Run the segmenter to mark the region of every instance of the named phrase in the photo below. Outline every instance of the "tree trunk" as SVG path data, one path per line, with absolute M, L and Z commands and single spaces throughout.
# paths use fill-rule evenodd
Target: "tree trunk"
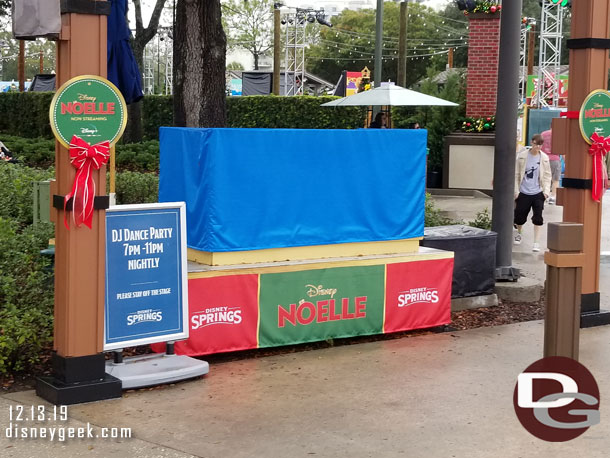
M 179 0 L 177 4 L 174 46 L 174 94 L 173 101 L 175 126 L 198 127 L 224 127 L 226 122 L 225 91 L 226 38 L 221 23 L 221 9 L 220 0 Z
M 123 141 L 127 143 L 133 143 L 142 141 L 143 137 L 142 114 L 142 101 L 128 104 L 128 120 L 123 137 Z M 139 69 L 140 69 L 140 77 L 142 78 L 141 72 L 145 71 L 143 63 L 144 59 L 144 46 L 140 45 L 136 40 L 131 40 L 131 44 L 135 59 Z
M 253 54 L 254 58 L 254 70 L 258 70 L 259 68 L 259 54 L 257 53 L 255 53 Z

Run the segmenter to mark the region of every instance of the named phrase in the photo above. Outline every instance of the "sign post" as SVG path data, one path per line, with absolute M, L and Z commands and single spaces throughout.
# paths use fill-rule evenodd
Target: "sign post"
M 570 117 L 553 120 L 553 146 L 557 145 L 557 154 L 564 154 L 566 161 L 565 176 L 558 194 L 558 202 L 563 205 L 563 220 L 567 222 L 582 223 L 584 228 L 583 249 L 585 257 L 582 273 L 581 312 L 581 327 L 588 327 L 610 323 L 610 311 L 601 310 L 599 287 L 601 225 L 602 206 L 592 193 L 596 161 L 592 160 L 590 146 L 583 139 L 584 132 L 600 128 L 604 129 L 601 122 L 596 124 L 593 117 L 587 117 L 585 109 L 580 123 Z M 601 110 L 602 116 L 607 107 L 596 107 L 597 99 L 606 99 L 603 94 L 608 87 L 608 73 L 610 66 L 608 51 L 610 47 L 610 0 L 587 0 L 572 2 L 572 15 L 571 38 L 567 43 L 570 53 L 570 87 L 568 99 L 568 113 L 577 112 L 585 105 L 592 103 L 591 110 Z
M 77 172 L 71 161 L 67 146 L 58 139 L 56 143 L 56 181 L 52 186 L 53 199 L 58 205 L 52 207 L 52 219 L 56 222 L 54 344 L 51 376 L 38 378 L 36 389 L 38 395 L 55 404 L 72 404 L 121 397 L 121 381 L 106 374 L 103 350 L 104 314 L 104 248 L 106 184 L 106 166 L 102 163 L 99 168 L 92 168 L 89 176 L 95 186 L 94 210 L 85 216 L 90 217 L 90 227 L 65 227 L 63 220 L 69 221 L 70 206 L 64 207 L 65 197 L 71 193 Z M 106 17 L 110 12 L 110 1 L 83 2 L 62 1 L 61 20 L 61 31 L 57 47 L 56 70 L 58 87 L 77 76 L 86 75 L 107 76 L 107 42 Z
M 106 284 L 104 350 L 115 350 L 115 356 L 125 347 L 187 339 L 189 335 L 186 239 L 186 206 L 184 202 L 114 206 L 109 209 L 106 216 Z M 121 380 L 124 389 L 167 383 L 203 375 L 209 372 L 208 363 L 184 356 L 176 356 L 170 350 L 166 354 L 150 355 L 125 358 L 120 357 L 106 363 L 106 371 Z

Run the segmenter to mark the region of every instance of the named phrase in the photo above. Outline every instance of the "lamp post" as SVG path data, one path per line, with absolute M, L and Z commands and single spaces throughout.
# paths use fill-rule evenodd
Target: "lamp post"
M 383 0 L 377 0 L 376 15 L 375 61 L 374 76 L 374 86 L 379 87 L 381 83 L 382 73 L 382 58 L 383 36 Z

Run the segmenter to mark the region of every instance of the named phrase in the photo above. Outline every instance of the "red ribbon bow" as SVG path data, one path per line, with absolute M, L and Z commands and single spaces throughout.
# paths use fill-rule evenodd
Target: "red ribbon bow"
M 589 149 L 589 153 L 593 158 L 592 196 L 593 200 L 599 203 L 603 193 L 604 185 L 607 175 L 604 166 L 604 156 L 610 152 L 610 137 L 603 137 L 594 132 L 590 139 L 594 142 Z
M 73 219 L 77 228 L 84 222 L 90 229 L 92 226 L 92 222 L 94 206 L 95 190 L 95 182 L 92 177 L 92 169 L 97 170 L 103 165 L 107 164 L 110 154 L 109 150 L 110 146 L 109 141 L 104 141 L 94 145 L 91 145 L 79 137 L 74 135 L 70 143 L 70 162 L 77 170 L 76 176 L 74 180 L 71 192 L 64 199 L 64 225 L 69 229 L 65 211 L 67 203 L 73 197 Z

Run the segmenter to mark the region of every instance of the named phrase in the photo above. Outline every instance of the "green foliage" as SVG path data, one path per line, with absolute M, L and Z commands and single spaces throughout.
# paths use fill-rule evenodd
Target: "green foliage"
M 33 223 L 33 183 L 37 181 L 43 181 L 52 177 L 54 173 L 50 170 L 43 170 L 26 167 L 19 164 L 0 163 L 0 218 L 9 219 L 14 220 L 20 227 L 24 227 Z
M 342 71 L 361 71 L 366 65 L 374 75 L 375 23 L 376 13 L 374 9 L 365 9 L 354 11 L 347 9 L 332 18 L 333 28 L 321 27 L 313 45 L 309 46 L 306 51 L 306 63 L 308 71 L 322 78 L 332 82 L 338 81 Z M 407 41 L 407 87 L 411 86 L 425 76 L 429 68 L 439 71 L 445 68 L 447 61 L 447 46 L 459 47 L 453 58 L 455 66 L 465 66 L 466 58 L 467 20 L 462 16 L 445 20 L 443 12 L 437 12 L 419 3 L 409 2 L 408 34 Z M 399 20 L 400 4 L 386 1 L 383 10 L 383 23 L 384 41 L 383 46 L 382 81 L 397 81 L 397 73 L 399 34 Z
M 122 144 L 116 144 L 116 166 L 118 170 L 127 170 L 145 172 L 158 172 L 159 168 L 159 142 L 156 140 L 150 140 L 138 143 Z
M 428 158 L 428 170 L 442 171 L 444 151 L 444 137 L 453 131 L 459 120 L 464 114 L 466 100 L 463 76 L 458 73 L 452 73 L 448 75 L 446 83 L 441 87 L 432 80 L 435 75 L 431 70 L 421 88 L 421 92 L 458 103 L 460 107 L 422 107 L 415 109 L 408 107 L 394 107 L 393 112 L 394 127 L 407 128 L 410 123 L 417 122 L 424 128 L 428 130 L 428 147 L 430 151 Z
M 455 2 L 457 6 L 460 10 L 464 10 L 464 14 L 471 13 L 479 13 L 492 14 L 496 12 L 501 10 L 501 6 L 497 0 L 456 0 Z
M 477 118 L 469 117 L 464 118 L 459 124 L 459 128 L 464 132 L 475 133 L 487 132 L 491 132 L 495 131 L 495 116 L 489 116 L 487 117 L 481 117 Z
M 55 141 L 47 138 L 27 138 L 10 135 L 2 135 L 0 138 L 2 141 L 11 152 L 13 157 L 23 164 L 31 167 L 46 168 L 53 166 L 55 158 Z
M 226 68 L 227 72 L 229 70 L 242 71 L 246 69 L 244 67 L 240 62 L 234 61 L 227 64 Z
M 364 127 L 365 109 L 360 107 L 323 107 L 319 105 L 338 98 L 330 96 L 315 97 L 311 96 L 282 97 L 270 96 L 248 96 L 246 97 L 228 97 L 227 102 L 227 123 L 229 127 L 256 128 L 296 128 L 319 129 L 350 129 Z
M 19 162 L 30 167 L 43 168 L 48 168 L 54 164 L 55 156 L 55 141 L 50 139 L 37 138 L 33 139 L 6 135 L 2 135 L 1 138 L 3 142 Z M 119 170 L 127 170 L 145 172 L 158 172 L 159 166 L 159 143 L 156 139 L 142 142 L 129 144 L 116 144 L 116 165 Z
M 144 96 L 142 106 L 143 128 L 144 137 L 150 139 L 159 139 L 159 127 L 164 126 L 173 126 L 173 96 Z
M 0 376 L 27 369 L 38 362 L 42 351 L 51 345 L 53 334 L 53 285 L 52 274 L 49 268 L 49 260 L 40 255 L 40 250 L 46 248 L 53 233 L 53 226 L 49 223 L 30 226 L 21 231 L 17 222 L 0 217 L 0 267 L 2 274 L 0 278 Z
M 42 51 L 43 57 L 43 73 L 49 74 L 55 71 L 55 64 L 56 42 L 51 40 L 41 39 L 25 40 L 25 57 L 24 61 L 25 65 L 24 70 L 26 80 L 32 79 L 35 75 L 40 73 L 40 51 Z M 9 25 L 6 19 L 0 22 L 0 41 L 2 44 L 2 54 L 3 56 L 0 74 L 0 80 L 5 81 L 18 81 L 18 67 L 19 41 L 13 37 L 10 25 Z M 2 5 L 10 3 L 10 1 L 0 0 L 0 19 L 2 16 Z M 10 5 L 8 11 L 10 16 Z
M 319 105 L 337 98 L 330 96 L 315 97 L 311 96 L 279 97 L 271 96 L 227 97 L 227 127 L 290 128 L 363 128 L 365 115 L 364 108 L 356 107 L 327 108 Z M 0 94 L 0 111 L 3 115 L 0 119 L 0 132 L 5 132 L 0 138 L 15 155 L 27 165 L 47 168 L 54 160 L 54 142 L 48 121 L 48 111 L 52 94 L 40 93 L 24 93 L 22 94 Z M 144 137 L 148 139 L 158 139 L 159 126 L 173 126 L 172 96 L 146 96 L 143 100 L 143 123 Z M 158 159 L 158 144 L 154 142 L 144 142 L 141 147 L 134 144 L 117 144 L 117 166 L 124 167 L 130 170 L 145 171 L 157 170 L 158 165 L 152 167 L 153 156 Z M 19 99 L 30 107 L 35 105 L 34 112 L 27 112 L 21 109 L 18 104 Z M 34 142 L 26 139 L 40 137 Z M 1 105 L 9 99 L 12 103 Z M 23 128 L 30 124 L 30 128 Z
M 126 204 L 153 203 L 158 201 L 158 191 L 159 177 L 153 173 L 142 173 L 127 171 L 116 174 L 116 194 L 117 204 Z
M 426 193 L 425 200 L 425 215 L 424 226 L 427 227 L 438 226 L 442 226 L 456 224 L 456 222 L 447 217 L 443 216 L 441 210 L 437 208 L 434 204 L 432 197 L 429 193 Z
M 33 138 L 38 137 L 52 138 L 53 136 L 49 121 L 49 107 L 54 93 L 49 92 L 9 92 L 5 93 L 0 93 L 0 131 L 23 137 Z
M 222 12 L 223 28 L 227 34 L 228 42 L 227 44 L 230 49 L 236 48 L 240 48 L 250 52 L 254 58 L 255 68 L 253 69 L 258 70 L 258 62 L 260 57 L 266 55 L 273 45 L 273 1 L 269 0 L 250 0 L 245 2 L 242 0 L 227 0 L 221 4 L 222 8 Z
M 491 230 L 492 225 L 492 221 L 491 216 L 487 208 L 476 214 L 475 220 L 468 223 L 469 226 L 480 228 L 480 229 Z

